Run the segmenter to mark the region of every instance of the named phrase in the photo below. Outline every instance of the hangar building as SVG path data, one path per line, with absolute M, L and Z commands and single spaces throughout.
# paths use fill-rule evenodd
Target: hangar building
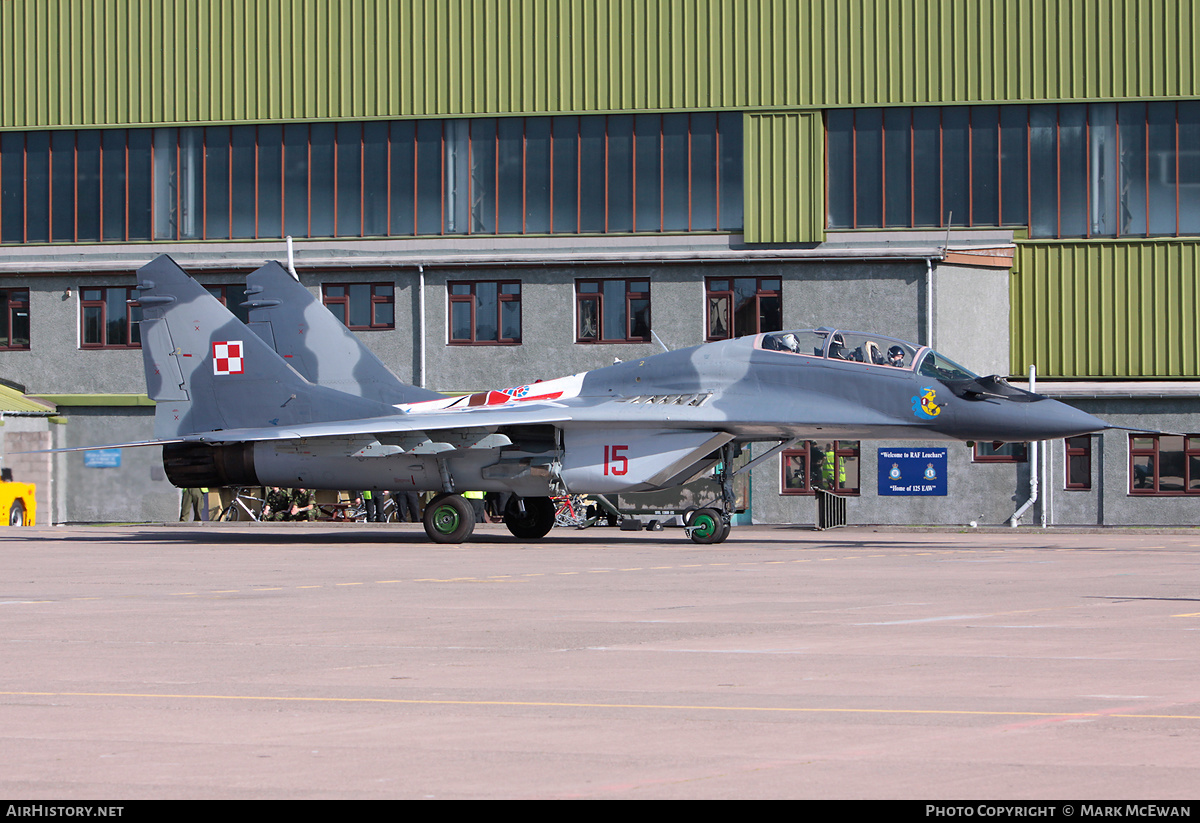
M 1200 491 L 1200 273 L 1196 264 L 1200 223 L 1200 11 L 1192 0 L 749 0 L 5 0 L 0 18 L 0 375 L 57 409 L 41 436 L 62 447 L 149 438 L 153 405 L 144 395 L 133 271 L 165 252 L 239 312 L 245 275 L 294 241 L 300 280 L 402 377 L 441 392 L 520 384 L 658 352 L 651 331 L 672 348 L 758 331 L 822 326 L 871 331 L 930 345 L 977 371 L 1022 379 L 1036 364 L 1039 390 L 1145 434 L 1117 431 L 1050 444 L 1034 466 L 1024 445 L 948 447 L 945 497 L 894 497 L 879 493 L 892 443 L 808 443 L 753 469 L 747 516 L 760 523 L 812 523 L 813 455 L 833 453 L 853 523 L 1003 523 L 1027 496 L 1031 472 L 1042 480 L 1032 517 L 1053 524 L 1192 524 Z M 56 454 L 44 522 L 174 517 L 179 502 L 152 449 L 127 449 L 99 460 Z

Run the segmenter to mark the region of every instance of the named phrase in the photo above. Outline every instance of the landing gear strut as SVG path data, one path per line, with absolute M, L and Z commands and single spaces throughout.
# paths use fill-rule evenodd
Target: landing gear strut
M 520 498 L 514 495 L 508 502 L 503 515 L 505 525 L 513 535 L 521 539 L 529 540 L 543 538 L 555 524 L 555 506 L 549 497 Z
M 714 508 L 702 508 L 693 512 L 685 523 L 688 535 L 693 542 L 700 544 L 714 544 L 723 542 L 730 535 L 732 515 L 735 499 L 732 483 L 732 461 L 735 454 L 734 444 L 727 444 L 721 448 L 721 462 L 716 478 L 721 485 L 722 497 L 720 509 Z
M 444 493 L 435 497 L 426 507 L 423 518 L 423 523 L 427 536 L 433 541 L 439 543 L 460 543 L 466 541 L 472 534 L 476 523 L 473 506 L 459 494 Z

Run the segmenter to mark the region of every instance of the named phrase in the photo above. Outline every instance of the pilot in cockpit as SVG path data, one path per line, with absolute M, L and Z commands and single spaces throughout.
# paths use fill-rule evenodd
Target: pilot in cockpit
M 904 348 L 898 345 L 893 345 L 888 349 L 887 358 L 887 365 L 895 367 L 904 367 Z

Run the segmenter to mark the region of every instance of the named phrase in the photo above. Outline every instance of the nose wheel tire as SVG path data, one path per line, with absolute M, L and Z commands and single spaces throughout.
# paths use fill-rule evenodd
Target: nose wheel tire
M 426 507 L 423 518 L 423 523 L 427 536 L 434 542 L 446 544 L 465 542 L 471 535 L 476 524 L 473 506 L 459 494 L 443 494 L 434 498 Z
M 693 542 L 700 544 L 713 544 L 723 542 L 730 533 L 731 525 L 718 510 L 710 508 L 703 508 L 694 512 L 689 519 L 687 524 L 689 536 Z

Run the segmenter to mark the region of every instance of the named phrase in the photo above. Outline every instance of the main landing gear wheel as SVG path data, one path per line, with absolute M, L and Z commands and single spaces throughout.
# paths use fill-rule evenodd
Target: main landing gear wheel
M 442 494 L 434 498 L 426 507 L 423 518 L 423 523 L 427 536 L 433 541 L 439 543 L 460 543 L 466 541 L 472 533 L 476 523 L 473 506 L 459 494 Z
M 503 516 L 505 525 L 513 535 L 521 539 L 531 540 L 543 538 L 555 524 L 556 510 L 553 501 L 547 497 L 524 498 L 520 500 L 515 496 L 510 499 Z M 520 502 L 524 503 L 524 513 L 522 514 L 519 507 Z
M 692 513 L 688 521 L 689 535 L 693 542 L 700 544 L 712 544 L 719 543 L 726 539 L 730 533 L 731 525 L 718 510 L 710 508 L 702 508 Z

